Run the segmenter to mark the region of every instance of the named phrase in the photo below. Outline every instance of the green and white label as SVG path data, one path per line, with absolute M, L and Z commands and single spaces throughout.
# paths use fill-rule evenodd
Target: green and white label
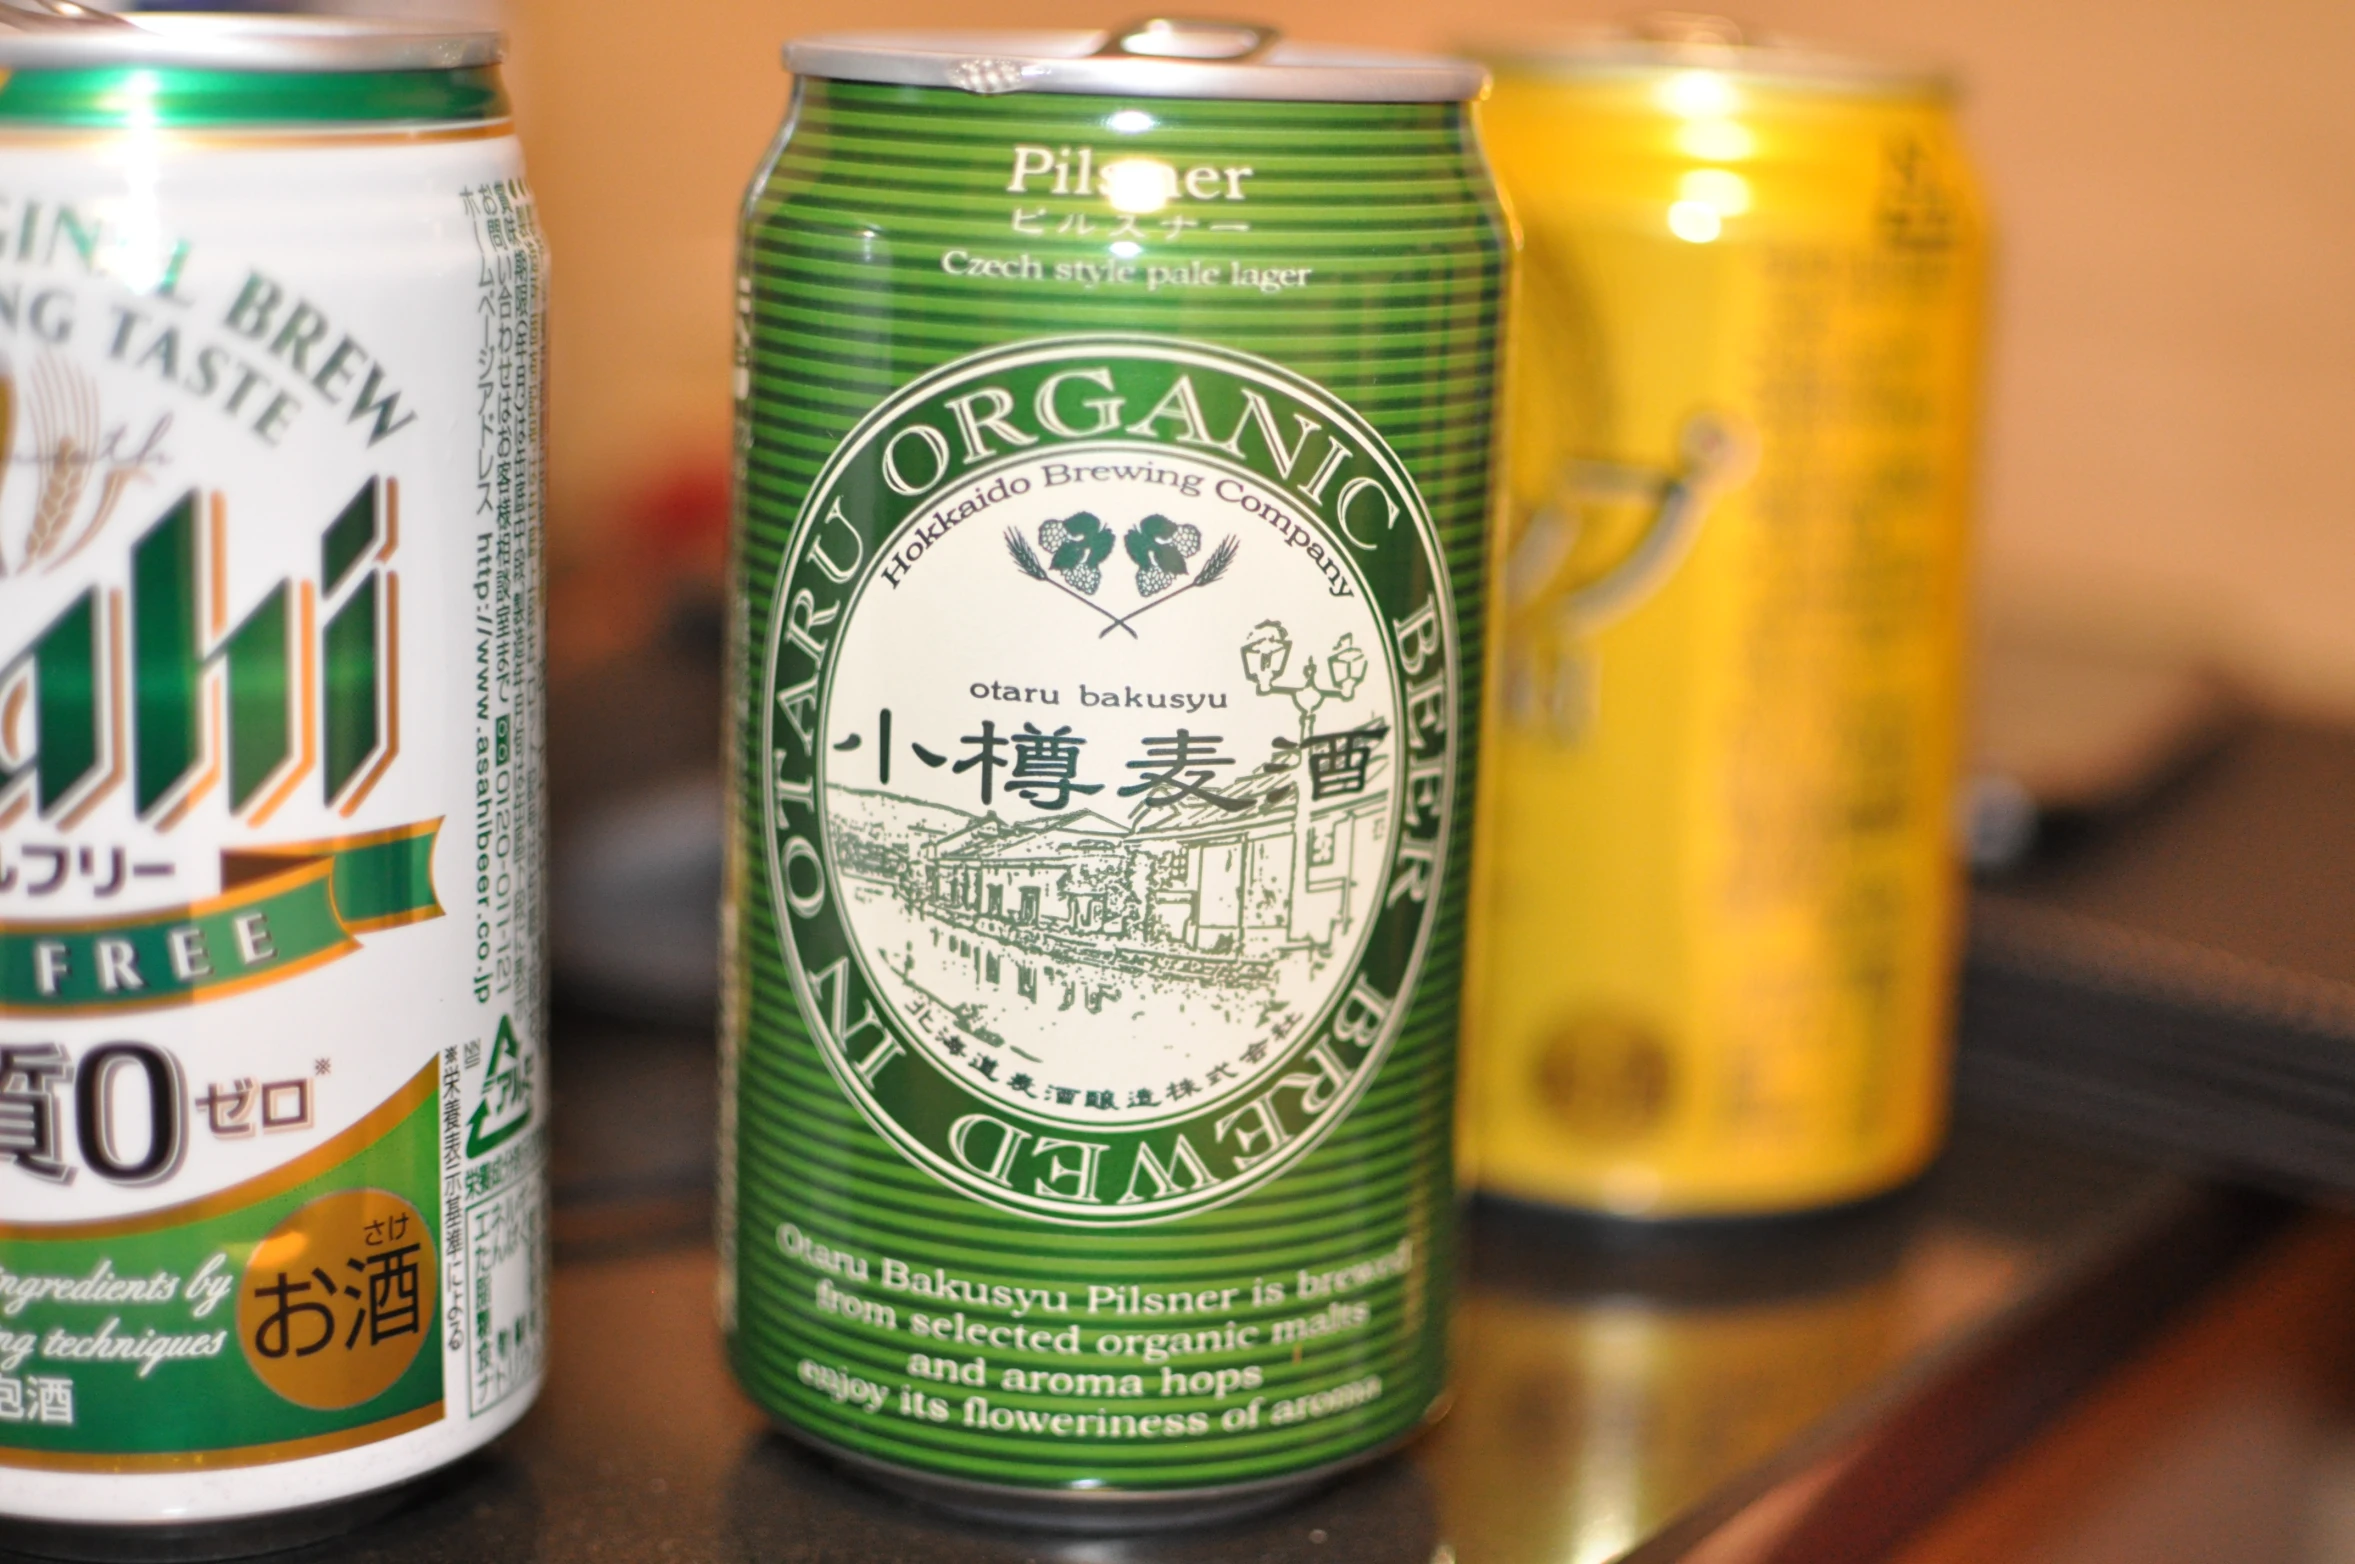
M 839 1086 L 906 1157 L 979 1200 L 1060 1223 L 1128 1226 L 1231 1201 L 1297 1161 L 1346 1115 L 1388 1050 L 1427 945 L 1455 794 L 1457 636 L 1433 522 L 1403 466 L 1354 412 L 1301 377 L 1245 353 L 1151 337 L 1085 336 L 1033 341 L 956 361 L 904 388 L 860 423 L 817 477 L 778 571 L 762 701 L 767 865 L 802 1013 Z
M 1461 106 L 1152 100 L 942 92 L 802 77 L 792 123 L 749 202 L 739 280 L 739 467 L 729 674 L 731 759 L 721 1021 L 720 1304 L 736 1375 L 769 1413 L 834 1450 L 893 1469 L 1032 1493 L 1198 1494 L 1324 1470 L 1405 1436 L 1442 1394 L 1453 1252 L 1452 1083 L 1477 725 L 1496 350 L 1508 240 Z
M 446 1464 L 520 1415 L 544 1364 L 545 1012 L 539 955 L 542 882 L 539 396 L 543 251 L 511 137 L 415 142 L 292 133 L 231 139 L 165 137 L 129 162 L 102 141 L 23 137 L 0 149 L 0 185 L 16 238 L 0 250 L 0 1475 L 0 1514 L 100 1523 L 216 1519 L 334 1500 Z

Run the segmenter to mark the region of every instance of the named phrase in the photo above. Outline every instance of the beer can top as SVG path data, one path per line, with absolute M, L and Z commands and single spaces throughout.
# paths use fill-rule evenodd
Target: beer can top
M 1467 60 L 1285 41 L 1273 27 L 1245 22 L 1152 18 L 1101 32 L 1061 31 L 883 32 L 832 34 L 793 41 L 784 50 L 787 68 L 799 75 L 994 94 L 1023 91 L 1136 97 L 1331 102 L 1458 102 L 1481 97 L 1488 81 L 1483 68 Z
M 1837 50 L 1772 34 L 1753 33 L 1731 19 L 1702 13 L 1652 11 L 1619 23 L 1570 29 L 1474 45 L 1466 51 L 1504 75 L 1523 77 L 1590 78 L 1619 75 L 1709 71 L 1773 82 L 1781 86 L 1876 97 L 1949 97 L 1956 91 L 1952 75 L 1935 65 Z
M 242 72 L 355 73 L 458 70 L 497 64 L 505 53 L 499 32 L 379 19 L 258 13 L 153 12 L 112 15 L 73 4 L 28 10 L 22 22 L 9 10 L 0 10 L 0 70 L 70 70 L 145 67 Z

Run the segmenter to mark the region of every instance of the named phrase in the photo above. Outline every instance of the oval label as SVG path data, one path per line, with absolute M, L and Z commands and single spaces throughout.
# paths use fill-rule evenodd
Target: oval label
M 1062 1223 L 1127 1224 L 1169 1218 L 1235 1198 L 1304 1156 L 1345 1113 L 1383 1060 L 1422 965 L 1454 804 L 1458 656 L 1443 551 L 1406 468 L 1357 414 L 1296 374 L 1231 350 L 1152 337 L 1090 336 L 1034 341 L 961 359 L 898 391 L 858 425 L 817 477 L 777 571 L 762 709 L 765 858 L 801 1016 L 833 1074 L 875 1127 L 921 1167 L 984 1201 Z

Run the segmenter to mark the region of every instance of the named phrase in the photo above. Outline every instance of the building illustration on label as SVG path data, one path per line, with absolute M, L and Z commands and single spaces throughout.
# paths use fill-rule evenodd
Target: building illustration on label
M 1413 487 L 1370 431 L 1307 384 L 1247 356 L 1182 344 L 1079 338 L 1010 349 L 938 372 L 868 419 L 813 491 L 780 580 L 770 677 L 769 870 L 798 973 L 803 1014 L 839 1080 L 881 1130 L 924 1166 L 981 1198 L 1060 1221 L 1121 1223 L 1164 1218 L 1237 1196 L 1311 1149 L 1372 1076 L 1419 963 L 1452 784 L 1452 644 L 1439 557 Z
M 1021 798 L 1051 818 L 1009 818 L 912 795 L 829 782 L 829 821 L 857 927 L 901 1009 L 943 1055 L 965 1063 L 999 1096 L 1106 1118 L 1149 1117 L 1192 1098 L 1227 1098 L 1250 1084 L 1276 1044 L 1314 1011 L 1328 974 L 1345 967 L 1374 902 L 1390 830 L 1390 772 L 1380 720 L 1332 734 L 1310 734 L 1277 736 L 1254 765 L 1226 752 L 1225 736 L 1184 727 L 1145 738 L 1126 785 L 1074 780 L 1086 742 L 1067 724 L 1048 734 L 1030 724 L 1010 741 L 1020 759 L 974 758 L 1009 770 L 1004 800 Z M 1108 1029 L 1161 1039 L 1144 1075 L 1106 1046 Z M 1072 806 L 1070 793 L 1110 793 L 1109 809 Z M 1170 1045 L 1172 1037 L 1205 1031 L 1204 1047 Z M 993 733 L 967 736 L 985 746 L 1006 742 Z M 1265 657 L 1264 639 L 1243 649 Z

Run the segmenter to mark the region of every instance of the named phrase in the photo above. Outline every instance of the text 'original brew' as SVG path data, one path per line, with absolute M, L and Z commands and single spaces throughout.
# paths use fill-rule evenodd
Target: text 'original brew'
M 1983 218 L 1942 79 L 1784 46 L 1745 44 L 1725 22 L 1676 14 L 1638 33 L 1501 55 L 1485 133 L 1528 242 L 1516 334 L 1509 537 L 1500 567 L 1501 712 L 1484 801 L 1485 880 L 1468 1083 L 1481 1186 L 1498 1194 L 1636 1216 L 1732 1215 L 1804 1208 L 1878 1193 L 1922 1168 L 1941 1136 L 1959 877 L 1949 817 L 1960 748 L 1966 528 L 1984 255 Z
M 741 283 L 742 427 L 723 1195 L 724 1311 L 741 1380 L 790 1429 L 871 1469 L 980 1510 L 1108 1520 L 1197 1515 L 1257 1499 L 1404 1438 L 1441 1397 L 1452 1243 L 1450 1123 L 1497 342 L 1509 240 L 1467 119 L 1482 74 L 1460 63 L 1276 45 L 1256 29 L 1156 23 L 1118 33 L 832 39 L 794 45 L 795 109 L 747 207 Z
M 529 1406 L 543 1371 L 545 1092 L 541 961 L 540 443 L 543 253 L 497 73 L 498 38 L 299 19 L 154 16 L 0 35 L 0 890 L 0 1526 L 37 1551 L 182 1546 L 185 1528 L 278 1515 L 253 1541 L 283 1544 L 488 1441 Z

